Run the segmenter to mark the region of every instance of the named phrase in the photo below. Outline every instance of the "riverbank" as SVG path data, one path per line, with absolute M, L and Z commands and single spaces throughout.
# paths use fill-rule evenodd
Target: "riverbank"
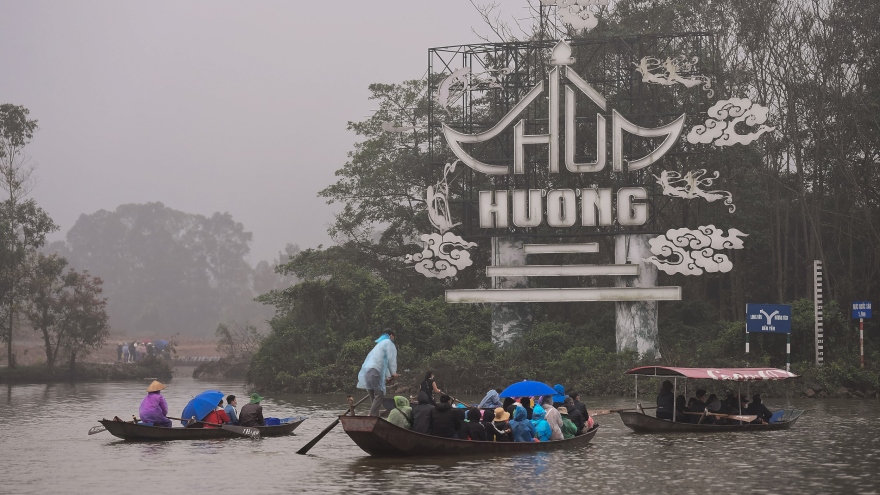
M 79 363 L 73 371 L 66 366 L 50 368 L 44 364 L 0 368 L 0 383 L 13 384 L 72 382 L 93 382 L 156 379 L 162 381 L 170 381 L 172 377 L 172 370 L 168 363 L 162 360 L 152 359 L 147 359 L 138 363 L 114 363 L 110 364 L 92 363 Z

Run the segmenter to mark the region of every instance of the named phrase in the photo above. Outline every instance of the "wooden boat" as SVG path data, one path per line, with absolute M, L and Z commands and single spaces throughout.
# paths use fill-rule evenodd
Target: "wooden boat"
M 638 411 L 620 411 L 619 414 L 624 425 L 638 433 L 705 433 L 751 431 L 764 431 L 787 430 L 794 424 L 804 411 L 798 410 L 788 410 L 784 416 L 782 421 L 765 424 L 757 424 L 747 423 L 740 425 L 724 425 L 683 423 L 657 418 Z
M 765 424 L 743 423 L 721 425 L 689 423 L 656 418 L 645 413 L 640 407 L 629 410 L 617 410 L 624 425 L 638 433 L 701 433 L 788 430 L 805 411 L 794 409 L 786 409 L 779 420 Z M 638 391 L 638 377 L 645 376 L 669 379 L 673 379 L 674 383 L 673 397 L 677 396 L 677 378 L 694 379 L 719 380 L 742 382 L 757 381 L 771 381 L 797 378 L 799 376 L 787 371 L 771 368 L 689 368 L 649 366 L 630 369 L 625 374 L 636 375 L 636 391 Z M 638 403 L 638 394 L 635 399 Z
M 200 440 L 231 438 L 240 436 L 220 428 L 194 428 L 172 427 L 158 427 L 122 421 L 103 419 L 99 421 L 112 435 L 125 440 L 142 441 Z M 276 426 L 266 426 L 252 427 L 259 430 L 261 437 L 266 437 L 290 435 L 306 418 L 291 418 L 293 420 Z
M 574 448 L 588 445 L 598 430 L 598 425 L 579 436 L 570 439 L 546 442 L 495 442 L 462 440 L 438 437 L 419 433 L 399 427 L 379 417 L 365 416 L 339 416 L 344 430 L 361 449 L 373 456 L 395 456 L 399 457 L 420 456 L 435 456 L 481 454 L 511 454 Z

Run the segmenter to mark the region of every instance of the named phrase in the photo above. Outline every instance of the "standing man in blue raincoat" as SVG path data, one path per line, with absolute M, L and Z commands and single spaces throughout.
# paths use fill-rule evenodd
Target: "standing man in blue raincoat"
M 370 416 L 379 416 L 379 410 L 386 391 L 386 383 L 397 377 L 397 350 L 394 344 L 395 334 L 391 329 L 385 329 L 380 337 L 375 341 L 376 345 L 367 356 L 359 373 L 357 388 L 364 389 L 368 391 L 371 402 Z

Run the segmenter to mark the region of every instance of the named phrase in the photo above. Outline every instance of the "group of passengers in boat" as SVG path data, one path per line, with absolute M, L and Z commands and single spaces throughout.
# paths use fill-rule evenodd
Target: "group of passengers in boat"
M 432 372 L 428 371 L 423 379 L 414 407 L 406 397 L 394 396 L 395 407 L 389 413 L 387 420 L 395 425 L 421 433 L 442 437 L 486 441 L 541 441 L 560 440 L 581 434 L 593 426 L 593 421 L 577 393 L 571 392 L 566 396 L 562 385 L 555 385 L 556 395 L 540 398 L 536 404 L 534 397 L 508 398 L 502 403 L 499 396 L 500 390 L 490 390 L 478 406 L 469 408 L 464 404 L 455 405 L 455 400 L 438 388 Z M 396 337 L 394 330 L 385 329 L 366 358 L 359 372 L 357 388 L 367 390 L 371 403 L 369 416 L 378 416 L 388 384 L 397 377 L 397 350 L 394 342 Z M 434 393 L 440 393 L 440 403 L 435 402 Z
M 593 420 L 576 392 L 565 394 L 563 386 L 558 383 L 554 388 L 559 394 L 542 397 L 505 398 L 502 404 L 498 389 L 490 390 L 477 407 L 469 407 L 446 394 L 440 395 L 439 403 L 433 404 L 432 391 L 441 392 L 433 380 L 433 375 L 429 370 L 418 394 L 416 404 L 412 405 L 409 399 L 401 396 L 394 396 L 395 407 L 389 411 L 387 420 L 399 427 L 434 436 L 465 440 L 508 442 L 542 442 L 572 438 L 585 432 L 592 426 Z
M 199 421 L 191 422 L 190 427 L 219 428 L 226 424 L 241 426 L 266 426 L 261 403 L 264 398 L 254 392 L 250 397 L 250 402 L 242 407 L 240 411 L 236 411 L 237 401 L 236 396 L 230 394 L 226 398 L 226 404 L 224 408 L 224 400 L 220 400 L 216 408 Z M 179 418 L 168 418 L 168 404 L 160 392 L 168 386 L 154 380 L 148 388 L 147 393 L 139 408 L 140 423 L 163 427 L 172 427 L 171 419 Z
M 751 423 L 760 424 L 765 424 L 769 422 L 773 414 L 762 402 L 760 394 L 754 394 L 751 404 L 744 395 L 735 395 L 730 390 L 725 390 L 725 398 L 721 399 L 715 394 L 707 394 L 707 390 L 697 389 L 694 396 L 687 400 L 684 395 L 674 396 L 672 381 L 667 380 L 662 383 L 657 399 L 656 417 L 660 419 L 672 420 L 683 423 L 727 425 L 728 424 L 742 424 L 742 422 L 733 418 L 719 415 L 753 415 L 757 418 Z

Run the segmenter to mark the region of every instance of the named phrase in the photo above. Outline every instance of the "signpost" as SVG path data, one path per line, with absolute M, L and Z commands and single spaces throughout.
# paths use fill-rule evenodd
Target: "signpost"
M 872 303 L 869 301 L 856 301 L 852 303 L 852 318 L 854 319 L 859 318 L 860 343 L 860 367 L 864 369 L 864 318 L 872 318 Z
M 787 335 L 786 356 L 786 370 L 790 372 L 790 345 L 791 323 L 791 305 L 759 304 L 747 304 L 746 311 L 746 354 L 749 350 L 748 333 L 783 333 Z

